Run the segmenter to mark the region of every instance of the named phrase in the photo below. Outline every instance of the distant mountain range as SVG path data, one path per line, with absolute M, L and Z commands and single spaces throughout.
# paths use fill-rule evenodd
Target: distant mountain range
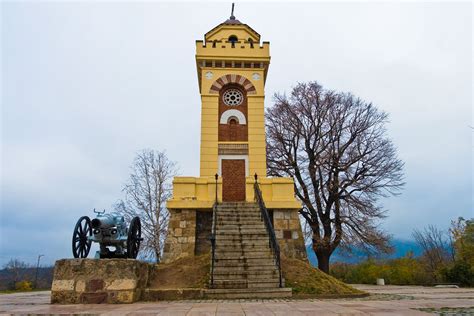
M 382 257 L 387 259 L 392 258 L 397 258 L 405 256 L 411 250 L 414 254 L 414 256 L 419 256 L 422 252 L 421 248 L 413 241 L 400 239 L 392 239 L 392 245 L 395 250 L 393 254 L 384 256 Z M 354 251 L 354 255 L 348 256 L 338 249 L 337 248 L 335 252 L 331 257 L 331 263 L 337 262 L 352 263 L 357 263 L 366 260 L 367 256 L 356 251 Z M 313 266 L 317 266 L 317 258 L 312 250 L 310 244 L 306 248 L 309 261 Z

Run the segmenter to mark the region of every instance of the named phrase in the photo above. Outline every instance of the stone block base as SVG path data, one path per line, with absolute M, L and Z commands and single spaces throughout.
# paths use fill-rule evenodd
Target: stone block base
M 196 210 L 191 210 L 185 209 L 181 210 L 173 209 L 169 209 L 170 215 L 167 238 L 166 239 L 162 263 L 168 263 L 184 257 L 195 255 L 196 231 Z
M 306 260 L 307 258 L 306 250 L 304 242 L 303 234 L 299 217 L 299 213 L 297 209 L 274 209 L 272 211 L 273 223 L 276 237 L 280 247 L 281 253 L 287 257 L 297 259 Z
M 64 259 L 56 261 L 51 293 L 51 304 L 86 304 L 117 303 L 132 303 L 141 299 L 147 285 L 150 270 L 152 265 L 132 259 Z

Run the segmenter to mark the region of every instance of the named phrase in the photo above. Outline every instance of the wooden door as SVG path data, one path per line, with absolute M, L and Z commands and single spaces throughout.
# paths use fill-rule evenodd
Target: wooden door
M 245 160 L 232 160 L 222 159 L 222 172 L 223 186 L 222 191 L 223 201 L 245 201 L 245 191 L 246 187 L 245 180 Z

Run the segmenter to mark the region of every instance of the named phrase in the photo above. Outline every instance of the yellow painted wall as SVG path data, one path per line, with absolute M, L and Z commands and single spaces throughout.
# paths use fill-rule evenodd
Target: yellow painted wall
M 209 92 L 212 84 L 222 76 L 233 74 L 245 77 L 254 85 L 257 93 L 247 95 L 248 113 L 247 117 L 248 131 L 248 142 L 233 142 L 240 144 L 244 143 L 248 144 L 248 176 L 246 180 L 246 200 L 250 202 L 254 201 L 254 173 L 258 174 L 258 179 L 267 208 L 290 208 L 299 209 L 302 205 L 295 199 L 293 182 L 292 178 L 266 178 L 266 152 L 264 114 L 265 83 L 266 69 L 260 67 L 260 63 L 264 63 L 267 68 L 270 61 L 269 42 L 259 44 L 260 36 L 246 25 L 227 25 L 223 24 L 206 34 L 206 41 L 196 41 L 196 62 L 202 106 L 201 110 L 200 161 L 200 177 L 175 177 L 173 184 L 173 198 L 167 202 L 167 207 L 173 209 L 210 209 L 215 201 L 216 185 L 214 175 L 219 171 L 218 160 L 218 114 L 219 94 Z M 206 67 L 202 65 L 207 61 L 222 61 L 238 63 L 243 62 L 254 62 L 257 68 L 236 68 Z M 236 35 L 239 40 L 233 49 L 227 40 L 230 35 Z M 222 196 L 222 180 L 219 176 L 217 193 L 219 202 Z M 254 42 L 254 47 L 247 41 L 250 36 Z M 214 48 L 211 42 L 215 40 L 219 41 Z M 206 76 L 207 72 L 212 72 L 212 79 Z M 255 73 L 260 77 L 257 81 L 254 77 Z M 227 144 L 232 142 L 220 142 Z
M 173 198 L 167 202 L 167 207 L 173 209 L 211 209 L 215 200 L 216 186 L 216 182 L 214 177 L 202 177 L 198 178 L 192 177 L 175 177 L 173 183 Z M 270 209 L 301 209 L 301 204 L 294 198 L 293 189 L 293 180 L 290 178 L 259 178 L 258 180 L 266 207 Z M 246 202 L 254 202 L 254 177 L 246 177 Z M 218 202 L 222 201 L 222 177 L 217 180 Z

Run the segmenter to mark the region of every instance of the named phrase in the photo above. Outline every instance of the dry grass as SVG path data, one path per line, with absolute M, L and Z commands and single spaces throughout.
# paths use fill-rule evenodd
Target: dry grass
M 361 296 L 366 295 L 366 293 L 356 289 L 313 267 L 307 262 L 302 260 L 287 258 L 282 256 L 282 271 L 286 282 L 286 286 L 293 288 L 293 294 L 297 297 L 334 297 L 357 296 Z
M 208 287 L 210 267 L 210 258 L 209 254 L 182 258 L 171 263 L 165 264 L 159 264 L 155 265 L 155 269 L 153 269 L 149 283 L 149 288 L 158 289 L 198 288 L 204 288 Z
M 282 257 L 282 272 L 286 282 L 286 287 L 293 287 L 293 293 L 295 298 L 314 297 L 333 297 L 362 296 L 366 294 L 365 292 L 358 290 L 330 276 L 311 266 L 308 262 L 296 259 Z M 160 264 L 156 265 L 152 273 L 149 284 L 149 288 L 158 289 L 202 288 L 207 288 L 209 283 L 210 261 L 210 254 L 198 256 L 182 258 L 169 264 Z

